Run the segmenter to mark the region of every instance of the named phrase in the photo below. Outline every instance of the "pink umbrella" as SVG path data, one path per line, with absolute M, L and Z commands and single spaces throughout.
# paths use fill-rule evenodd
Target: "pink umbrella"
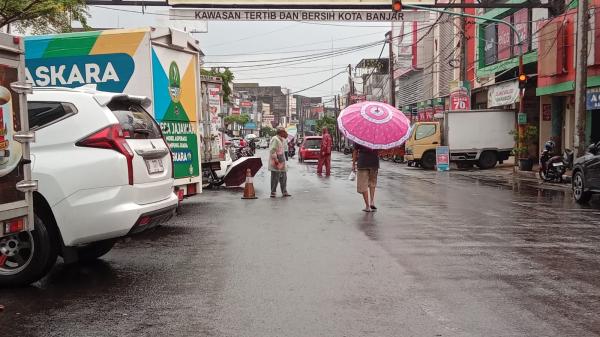
M 387 104 L 378 102 L 365 101 L 351 105 L 344 109 L 340 114 L 338 118 L 338 124 L 339 128 L 345 137 L 359 144 L 372 149 L 388 149 L 397 147 L 403 144 L 409 137 L 411 128 L 409 119 L 401 112 L 395 108 Z

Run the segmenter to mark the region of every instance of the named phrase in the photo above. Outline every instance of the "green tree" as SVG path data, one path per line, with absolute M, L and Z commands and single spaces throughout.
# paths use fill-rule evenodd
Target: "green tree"
M 0 7 L 0 28 L 11 24 L 21 31 L 29 30 L 34 34 L 43 34 L 68 32 L 72 31 L 72 21 L 79 21 L 85 29 L 90 28 L 87 24 L 87 19 L 89 15 L 85 4 L 85 0 L 5 0 Z
M 328 116 L 324 116 L 324 117 L 316 121 L 316 130 L 319 134 L 321 133 L 323 128 L 327 127 L 330 133 L 330 134 L 334 135 L 336 132 L 337 125 L 337 121 L 334 117 Z
M 259 133 L 260 135 L 260 137 L 271 137 L 275 136 L 276 132 L 276 128 L 275 130 L 274 128 L 267 126 L 261 128 Z
M 241 128 L 250 121 L 250 116 L 247 114 L 242 114 L 240 115 L 229 115 L 224 118 L 225 123 L 229 125 L 234 124 L 240 125 Z
M 205 76 L 218 77 L 222 79 L 223 83 L 223 103 L 230 103 L 230 99 L 232 90 L 231 85 L 235 77 L 231 71 L 226 67 L 225 70 L 221 72 L 221 71 L 214 69 L 209 70 L 205 69 L 201 69 L 201 75 Z

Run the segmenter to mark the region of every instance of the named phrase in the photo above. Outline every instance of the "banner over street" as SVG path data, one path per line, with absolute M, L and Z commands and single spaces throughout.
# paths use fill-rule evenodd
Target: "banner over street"
M 406 21 L 410 22 L 419 21 L 427 21 L 429 18 L 429 14 L 421 11 L 409 11 L 403 12 L 381 11 L 341 10 L 260 10 L 228 9 L 210 10 L 187 8 L 173 8 L 169 10 L 169 16 L 171 20 L 236 21 L 335 21 L 358 22 L 399 22 Z

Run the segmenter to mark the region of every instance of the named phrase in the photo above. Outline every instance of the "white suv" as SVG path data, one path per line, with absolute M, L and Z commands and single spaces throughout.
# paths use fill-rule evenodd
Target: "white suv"
M 0 285 L 27 284 L 40 278 L 51 268 L 60 254 L 66 262 L 95 259 L 107 253 L 119 237 L 140 232 L 169 220 L 173 215 L 179 200 L 173 192 L 172 157 L 158 125 L 144 109 L 150 104 L 149 98 L 81 89 L 50 88 L 35 90 L 28 98 L 30 126 L 36 133 L 36 142 L 31 145 L 33 178 L 39 180 L 39 189 L 34 195 L 34 208 L 36 219 L 34 235 L 23 235 L 11 244 L 11 255 L 0 260 Z

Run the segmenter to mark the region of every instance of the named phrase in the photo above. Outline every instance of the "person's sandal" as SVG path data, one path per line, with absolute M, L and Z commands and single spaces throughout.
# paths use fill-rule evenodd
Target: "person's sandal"
M 276 194 L 272 194 L 271 193 L 270 198 L 275 198 L 276 196 Z
M 371 212 L 371 209 L 370 208 L 366 208 L 361 210 L 364 212 Z
M 287 193 L 283 194 L 283 197 L 291 197 L 291 194 Z
M 372 211 L 376 211 L 377 209 L 377 207 L 373 205 L 371 205 L 370 208 Z

